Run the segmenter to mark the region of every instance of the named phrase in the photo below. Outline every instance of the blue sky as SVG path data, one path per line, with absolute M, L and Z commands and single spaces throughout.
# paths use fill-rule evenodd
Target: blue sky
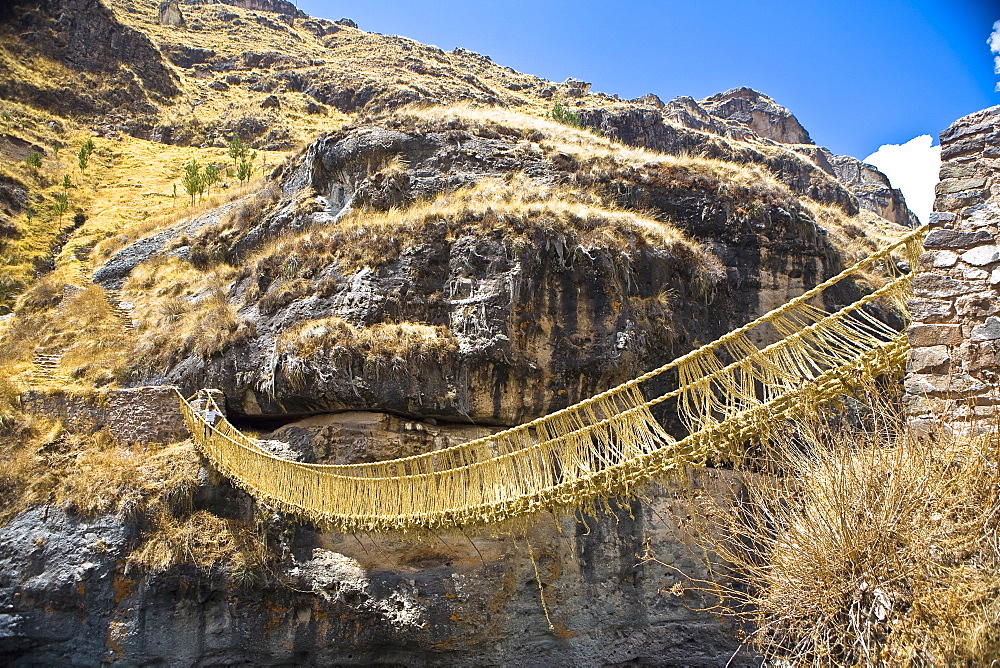
M 987 45 L 993 22 L 1000 19 L 1000 3 L 995 0 L 739 0 L 664 1 L 514 0 L 487 2 L 476 0 L 297 0 L 298 6 L 309 14 L 334 19 L 350 17 L 368 31 L 402 35 L 449 50 L 458 46 L 491 56 L 497 63 L 559 82 L 571 76 L 594 83 L 594 89 L 631 98 L 652 91 L 665 100 L 682 94 L 699 98 L 740 85 L 754 87 L 793 111 L 817 142 L 838 153 L 865 157 L 884 144 L 901 144 L 924 133 L 935 136 L 957 117 L 999 103 L 992 56 Z

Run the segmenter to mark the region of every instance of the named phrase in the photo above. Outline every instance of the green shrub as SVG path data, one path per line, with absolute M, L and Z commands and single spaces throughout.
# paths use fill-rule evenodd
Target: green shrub
M 85 171 L 89 163 L 89 159 L 95 150 L 95 146 L 92 139 L 88 139 L 81 147 L 77 154 L 78 162 L 81 172 Z
M 570 109 L 564 106 L 559 100 L 554 102 L 553 107 L 548 116 L 554 120 L 568 126 L 583 129 L 587 129 L 582 120 L 579 112 Z
M 233 136 L 229 142 L 228 147 L 228 155 L 233 161 L 235 167 L 240 161 L 245 161 L 248 151 L 246 146 L 238 136 Z

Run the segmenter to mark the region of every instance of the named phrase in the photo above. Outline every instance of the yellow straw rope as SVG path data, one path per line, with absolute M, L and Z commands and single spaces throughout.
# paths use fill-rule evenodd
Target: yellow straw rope
M 345 531 L 385 531 L 492 524 L 544 509 L 575 506 L 597 498 L 626 493 L 647 480 L 680 467 L 737 456 L 741 445 L 775 420 L 794 420 L 808 403 L 803 396 L 825 402 L 845 393 L 845 380 L 857 376 L 873 377 L 902 365 L 907 351 L 906 337 L 880 319 L 875 303 L 899 307 L 908 296 L 911 275 L 894 262 L 893 252 L 915 267 L 927 228 L 920 228 L 784 305 L 709 344 L 622 385 L 532 422 L 446 449 L 400 459 L 357 465 L 306 464 L 275 457 L 223 419 L 209 426 L 200 411 L 216 407 L 210 395 L 201 393 L 189 401 L 180 396 L 181 410 L 198 446 L 219 470 L 256 497 L 334 529 Z M 877 268 L 887 280 L 879 289 L 832 313 L 817 305 L 829 287 Z M 652 414 L 651 407 L 672 399 L 689 434 L 679 441 L 669 435 Z M 647 401 L 639 386 L 668 372 L 676 372 L 677 389 Z M 766 332 L 768 326 L 782 338 L 762 349 L 753 343 L 752 335 Z

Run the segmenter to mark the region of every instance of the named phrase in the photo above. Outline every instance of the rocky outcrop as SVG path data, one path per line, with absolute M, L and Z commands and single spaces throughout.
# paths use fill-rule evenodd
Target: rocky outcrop
M 677 155 L 694 154 L 736 162 L 750 162 L 764 165 L 797 193 L 821 202 L 838 206 L 851 213 L 866 209 L 901 225 L 915 227 L 919 222 L 906 205 L 901 191 L 891 187 L 886 176 L 875 168 L 849 156 L 836 156 L 825 148 L 816 146 L 791 112 L 761 93 L 748 88 L 738 88 L 698 101 L 688 97 L 678 97 L 664 105 L 655 96 L 636 99 L 629 107 L 613 106 L 580 110 L 585 124 L 629 144 Z
M 581 110 L 581 117 L 587 126 L 597 128 L 605 134 L 628 144 L 674 155 L 696 155 L 744 164 L 749 163 L 759 164 L 766 167 L 797 194 L 840 207 L 850 214 L 858 212 L 858 200 L 842 183 L 793 151 L 767 144 L 730 141 L 726 139 L 746 139 L 751 136 L 746 128 L 728 125 L 705 113 L 693 99 L 683 98 L 667 105 L 664 110 L 638 107 L 618 107 Z M 690 124 L 691 128 L 679 123 Z
M 0 655 L 13 666 L 24 660 L 30 664 L 94 665 L 106 660 L 108 649 L 106 644 L 116 591 L 122 577 L 116 573 L 116 559 L 121 557 L 135 532 L 118 517 L 103 517 L 91 521 L 71 516 L 61 509 L 41 506 L 22 513 L 0 530 Z
M 158 15 L 158 20 L 161 25 L 168 25 L 178 27 L 185 27 L 185 21 L 178 0 L 164 0 L 159 4 Z
M 13 220 L 28 207 L 28 192 L 26 187 L 21 183 L 0 178 L 0 248 L 4 247 L 6 239 L 15 235 L 18 230 Z
M 271 13 L 275 13 L 296 18 L 309 18 L 307 14 L 298 9 L 295 4 L 286 0 L 183 0 L 187 4 L 198 5 L 224 4 L 252 11 L 262 11 Z
M 182 356 L 153 378 L 192 390 L 207 386 L 221 387 L 237 414 L 269 416 L 377 409 L 405 415 L 490 424 L 514 424 L 555 410 L 656 366 L 747 321 L 837 271 L 839 258 L 809 214 L 784 190 L 753 192 L 713 182 L 695 171 L 643 162 L 614 166 L 585 144 L 599 139 L 579 132 L 580 154 L 549 148 L 543 134 L 487 122 L 431 121 L 403 117 L 385 124 L 360 124 L 320 139 L 280 173 L 268 199 L 203 231 L 190 250 L 191 258 L 222 258 L 236 265 L 256 257 L 227 289 L 229 299 L 253 335 L 214 357 Z M 382 211 L 419 205 L 440 195 L 489 182 L 501 193 L 477 214 L 474 196 L 467 208 L 393 224 L 411 231 L 358 245 L 346 238 L 320 242 L 322 235 L 303 237 L 303 247 L 260 256 L 251 254 L 279 236 L 321 230 L 357 210 Z M 701 243 L 658 241 L 631 232 L 596 206 L 569 220 L 558 211 L 591 188 L 618 206 L 647 211 Z M 418 335 L 398 353 L 365 352 L 379 340 L 408 341 Z M 505 204 L 516 193 L 547 192 L 552 200 Z
M 159 254 L 168 252 L 180 257 L 187 257 L 190 251 L 189 247 L 183 246 L 167 249 L 167 244 L 184 237 L 195 234 L 205 227 L 218 223 L 222 218 L 241 206 L 245 206 L 247 197 L 243 197 L 211 210 L 205 214 L 198 216 L 146 237 L 128 246 L 114 255 L 93 273 L 92 280 L 106 289 L 115 290 L 119 289 L 133 269 L 139 264 Z
M 902 192 L 892 187 L 887 177 L 875 167 L 850 156 L 836 156 L 824 147 L 800 146 L 795 148 L 797 152 L 808 156 L 821 169 L 834 177 L 848 188 L 857 199 L 860 208 L 871 211 L 886 219 L 908 227 L 915 228 L 921 223 L 907 206 Z
M 700 102 L 701 107 L 714 116 L 738 122 L 748 127 L 760 136 L 780 143 L 791 144 L 812 144 L 813 142 L 808 133 L 788 110 L 774 102 L 771 98 L 747 87 L 739 87 L 706 98 Z

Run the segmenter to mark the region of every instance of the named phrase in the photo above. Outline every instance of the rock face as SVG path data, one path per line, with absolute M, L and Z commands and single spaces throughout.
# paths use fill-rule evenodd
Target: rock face
M 665 105 L 648 96 L 634 101 L 630 107 L 605 106 L 580 111 L 585 123 L 626 143 L 672 154 L 694 154 L 740 162 L 749 162 L 765 165 L 798 194 L 851 211 L 863 208 L 899 224 L 914 228 L 918 223 L 916 217 L 910 212 L 900 191 L 891 187 L 887 178 L 874 167 L 849 156 L 835 156 L 828 149 L 814 145 L 808 134 L 790 112 L 759 92 L 746 88 L 738 88 L 698 101 L 688 97 L 678 97 Z M 747 143 L 739 144 L 722 140 L 737 140 Z
M 783 144 L 812 144 L 813 142 L 808 133 L 788 110 L 778 105 L 769 97 L 747 87 L 740 87 L 703 99 L 701 104 L 707 112 L 717 117 L 734 121 L 747 126 L 760 136 Z
M 911 349 L 905 383 L 907 407 L 913 427 L 928 431 L 948 409 L 948 425 L 955 430 L 993 429 L 997 389 L 1000 384 L 996 369 L 1000 358 L 1000 299 L 1000 170 L 995 159 L 1000 155 L 1000 105 L 963 117 L 941 133 L 942 163 L 935 202 L 918 274 L 914 279 L 914 299 L 908 304 L 914 320 L 908 332 Z
M 246 204 L 245 197 L 224 205 L 155 234 L 148 236 L 117 253 L 93 273 L 92 280 L 103 287 L 114 290 L 119 289 L 132 270 L 140 263 L 158 254 L 169 252 L 180 257 L 186 257 L 190 249 L 184 246 L 169 251 L 165 249 L 166 244 L 180 237 L 195 234 L 204 227 L 218 223 L 220 219 L 230 213 L 235 209 Z
M 235 412 L 248 415 L 291 415 L 374 408 L 407 415 L 511 425 L 547 413 L 648 370 L 755 317 L 838 270 L 837 255 L 807 211 L 784 191 L 756 194 L 758 203 L 750 207 L 748 192 L 734 187 L 721 195 L 717 185 L 689 186 L 696 174 L 644 162 L 611 168 L 601 160 L 546 149 L 543 136 L 525 139 L 518 130 L 489 123 L 460 125 L 403 120 L 394 126 L 361 124 L 318 140 L 276 177 L 284 196 L 254 207 L 241 226 L 226 222 L 205 229 L 190 253 L 237 263 L 280 235 L 318 229 L 359 209 L 387 211 L 488 181 L 504 192 L 555 191 L 588 181 L 615 205 L 652 212 L 701 242 L 701 249 L 684 242 L 650 242 L 641 236 L 613 241 L 619 229 L 613 219 L 591 225 L 606 227 L 611 237 L 592 238 L 586 227 L 560 224 L 555 205 L 537 202 L 535 215 L 527 204 L 512 214 L 497 202 L 495 226 L 474 215 L 443 223 L 421 217 L 411 239 L 357 249 L 359 260 L 335 262 L 318 244 L 322 236 L 303 237 L 303 246 L 256 259 L 229 288 L 229 298 L 256 334 L 213 359 L 184 356 L 155 378 L 192 390 L 206 386 L 222 388 Z M 400 357 L 381 357 L 335 341 L 407 336 L 420 331 L 420 345 Z M 316 349 L 309 341 L 326 341 Z
M 920 224 L 915 215 L 908 209 L 901 191 L 892 187 L 887 177 L 875 167 L 850 156 L 836 156 L 824 147 L 799 146 L 794 149 L 799 153 L 808 156 L 820 169 L 834 177 L 848 189 L 857 199 L 859 207 L 873 212 L 886 219 L 908 227 L 915 228 Z
M 737 648 L 730 631 L 708 614 L 693 611 L 704 602 L 679 587 L 675 572 L 658 563 L 642 563 L 643 550 L 650 549 L 661 561 L 693 574 L 703 572 L 676 538 L 676 520 L 660 520 L 684 515 L 683 498 L 665 491 L 654 494 L 652 505 L 613 503 L 611 515 L 582 515 L 580 520 L 544 518 L 528 535 L 540 582 L 523 540 L 504 537 L 427 536 L 418 543 L 325 534 L 291 526 L 273 538 L 288 549 L 274 571 L 240 587 L 218 570 L 207 572 L 186 566 L 153 576 L 123 563 L 136 538 L 134 529 L 116 517 L 81 520 L 55 508 L 26 511 L 0 530 L 0 652 L 11 665 L 97 665 L 103 663 L 170 666 L 251 664 L 258 665 L 406 665 L 439 666 L 610 664 L 724 666 Z M 237 518 L 249 506 L 232 491 L 217 488 L 208 505 Z M 551 630 L 542 607 L 539 586 L 544 592 Z
M 121 556 L 128 541 L 133 538 L 130 528 L 117 518 L 110 517 L 89 521 L 69 516 L 59 508 L 39 507 L 21 514 L 0 530 L 0 654 L 14 666 L 23 657 L 34 664 L 92 665 L 104 661 L 108 650 L 106 643 L 113 613 L 107 602 L 115 599 L 115 587 L 121 580 L 116 571 L 115 558 Z

